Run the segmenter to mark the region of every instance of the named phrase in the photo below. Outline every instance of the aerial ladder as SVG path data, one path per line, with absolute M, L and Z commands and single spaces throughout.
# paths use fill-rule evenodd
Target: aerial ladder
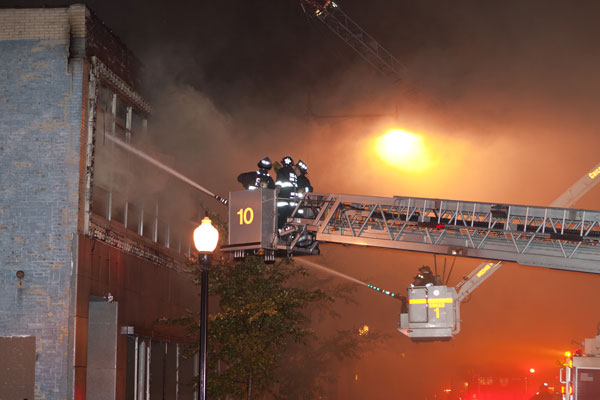
M 584 195 L 598 183 L 600 172 L 600 162 L 584 175 L 570 187 L 560 196 L 549 205 L 552 207 L 569 207 L 573 205 Z
M 396 58 L 355 22 L 342 10 L 338 3 L 328 0 L 300 0 L 300 3 L 306 15 L 311 19 L 316 19 L 322 23 L 352 48 L 364 59 L 375 68 L 383 74 L 390 77 L 396 81 L 400 80 L 404 73 L 404 67 Z
M 284 227 L 277 229 L 276 191 L 267 189 L 231 192 L 229 198 L 229 244 L 223 248 L 239 258 L 251 253 L 263 255 L 266 261 L 274 261 L 276 255 L 286 256 L 319 254 L 319 243 L 332 243 L 403 250 L 434 254 L 449 255 L 497 261 L 485 261 L 453 288 L 443 284 L 408 288 L 408 310 L 401 313 L 399 331 L 415 341 L 449 340 L 460 331 L 460 303 L 500 267 L 503 262 L 509 261 L 524 265 L 543 267 L 569 271 L 600 273 L 600 211 L 557 207 L 547 207 L 397 196 L 383 197 L 337 194 L 309 193 L 299 200 L 295 209 Z
M 446 340 L 451 338 L 460 331 L 460 303 L 466 299 L 485 280 L 501 267 L 502 261 L 495 262 L 483 262 L 454 287 L 438 286 L 408 288 L 408 306 L 406 312 L 401 313 L 400 326 L 399 331 L 415 341 L 438 340 Z M 551 207 L 568 207 L 573 205 L 586 193 L 597 184 L 596 178 L 600 173 L 600 163 L 585 174 L 560 196 L 551 203 Z

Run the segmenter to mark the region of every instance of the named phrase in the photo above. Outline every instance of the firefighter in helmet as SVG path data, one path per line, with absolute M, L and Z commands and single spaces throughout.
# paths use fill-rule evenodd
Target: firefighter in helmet
M 275 184 L 272 178 L 269 173 L 270 168 L 271 169 L 272 165 L 271 161 L 268 156 L 259 161 L 257 165 L 258 165 L 259 169 L 256 173 L 257 175 L 256 186 L 259 188 L 275 189 Z
M 296 165 L 297 178 L 298 194 L 298 198 L 303 198 L 306 193 L 314 191 L 311 185 L 310 181 L 307 176 L 308 172 L 307 171 L 307 165 L 300 159 Z
M 424 265 L 419 268 L 419 272 L 414 278 L 414 280 L 410 287 L 423 286 L 431 286 L 437 283 L 434 275 L 429 266 Z
M 240 174 L 237 179 L 244 187 L 249 190 L 253 190 L 258 188 L 262 188 L 275 189 L 275 185 L 269 173 L 269 171 L 272 166 L 271 160 L 267 156 L 257 163 L 259 170 L 257 171 L 253 171 Z
M 282 167 L 277 172 L 275 186 L 279 190 L 277 202 L 278 222 L 278 228 L 282 228 L 286 221 L 293 211 L 297 204 L 296 200 L 298 184 L 298 178 L 294 170 L 294 164 L 293 160 L 290 156 L 286 156 L 281 161 Z
M 303 199 L 307 193 L 312 192 L 313 188 L 307 175 L 307 165 L 300 159 L 296 164 L 295 170 L 297 174 L 297 186 L 298 184 L 297 196 L 299 200 Z M 297 213 L 304 215 L 305 213 L 305 208 L 300 208 Z

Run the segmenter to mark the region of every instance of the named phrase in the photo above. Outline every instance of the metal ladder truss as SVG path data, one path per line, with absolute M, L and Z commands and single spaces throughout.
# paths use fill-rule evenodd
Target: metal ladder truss
M 351 195 L 310 193 L 300 201 L 289 220 L 296 230 L 313 232 L 317 241 L 368 246 L 505 261 L 510 261 L 525 265 L 594 273 L 600 273 L 600 211 L 501 204 L 395 196 L 391 198 Z M 293 241 L 290 250 L 294 251 Z
M 404 68 L 400 62 L 346 14 L 344 13 L 336 2 L 332 1 L 301 0 L 300 3 L 307 16 L 318 19 L 369 63 L 383 74 L 394 77 L 397 80 L 401 79 Z

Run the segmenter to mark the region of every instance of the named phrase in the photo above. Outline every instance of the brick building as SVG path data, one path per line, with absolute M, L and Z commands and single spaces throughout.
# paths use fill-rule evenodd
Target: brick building
M 175 183 L 105 138 L 110 134 L 133 144 L 145 137 L 152 109 L 141 94 L 139 62 L 109 29 L 82 4 L 67 7 L 35 9 L 0 9 L 0 361 L 0 399 L 191 399 L 195 360 L 183 358 L 185 335 L 173 328 L 154 324 L 156 318 L 177 316 L 199 302 L 198 291 L 186 272 L 185 257 L 190 255 L 191 222 L 164 207 L 166 186 L 171 194 Z

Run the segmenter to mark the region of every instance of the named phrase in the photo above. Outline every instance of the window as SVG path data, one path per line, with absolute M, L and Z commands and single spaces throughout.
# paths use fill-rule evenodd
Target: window
M 170 178 L 162 170 L 156 169 L 114 142 L 109 137 L 113 136 L 130 145 L 137 138 L 144 137 L 147 131 L 147 120 L 145 114 L 137 110 L 109 87 L 101 83 L 98 87 L 97 96 L 92 192 L 92 213 L 102 217 L 154 242 L 184 253 L 189 253 L 189 239 L 185 244 L 173 241 L 177 236 L 173 218 L 165 218 L 164 210 L 161 211 L 160 190 L 155 189 L 167 184 Z M 182 237 L 191 237 L 192 227 L 179 223 L 175 226 L 184 227 Z

